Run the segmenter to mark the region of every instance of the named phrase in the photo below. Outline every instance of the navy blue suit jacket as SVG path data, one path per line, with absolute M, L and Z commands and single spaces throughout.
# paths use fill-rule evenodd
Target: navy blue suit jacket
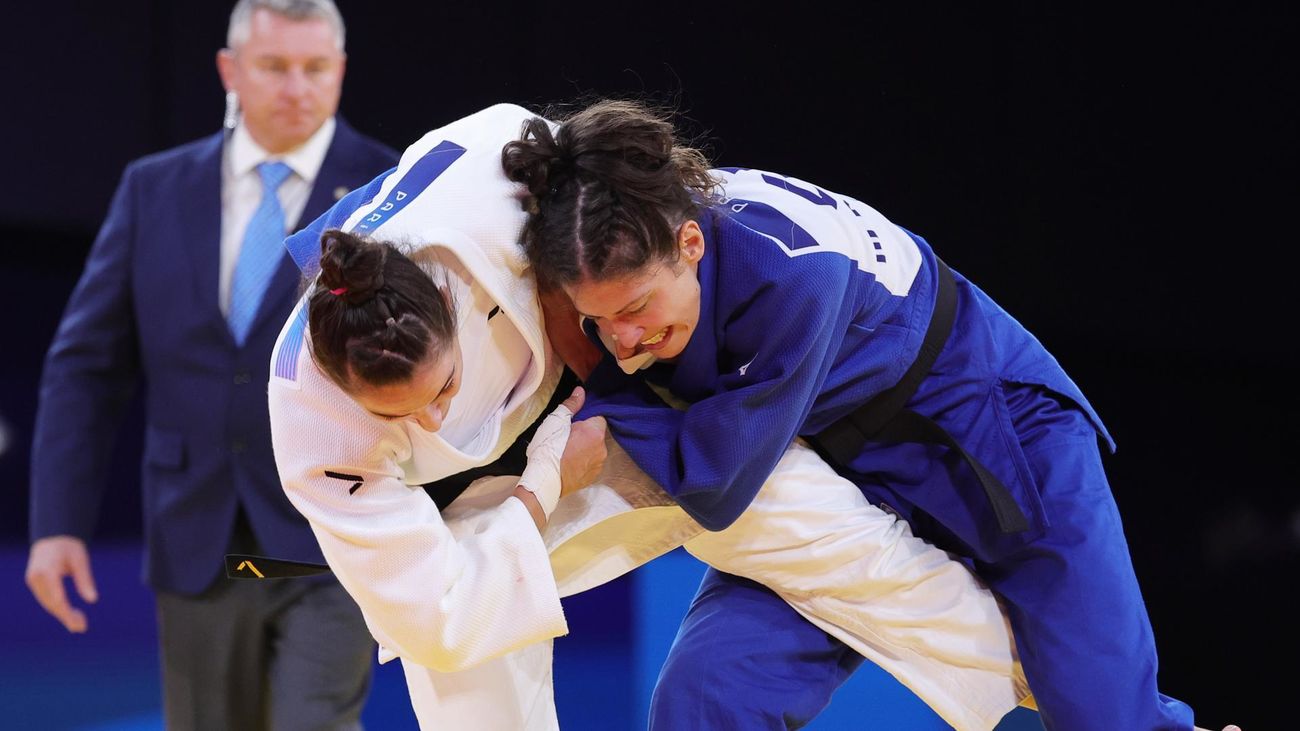
M 300 273 L 285 254 L 244 345 L 237 347 L 218 304 L 221 213 L 222 133 L 135 161 L 127 167 L 46 358 L 33 441 L 31 504 L 31 538 L 67 533 L 88 541 L 95 525 L 111 456 L 112 436 L 138 384 L 144 385 L 146 427 L 142 471 L 146 579 L 152 587 L 185 594 L 201 593 L 219 575 L 240 504 L 244 509 L 263 551 L 273 556 L 320 562 L 323 558 L 306 522 L 288 502 L 280 486 L 272 454 L 266 391 L 270 350 L 296 299 Z M 336 189 L 360 187 L 397 162 L 396 152 L 358 133 L 340 120 L 300 221 L 312 221 L 334 202 Z

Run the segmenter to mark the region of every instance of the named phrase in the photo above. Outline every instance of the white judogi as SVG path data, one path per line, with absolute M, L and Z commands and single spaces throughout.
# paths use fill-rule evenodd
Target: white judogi
M 455 445 L 406 421 L 385 421 L 366 412 L 315 367 L 306 338 L 304 303 L 290 317 L 273 352 L 269 393 L 274 449 L 284 488 L 294 506 L 308 519 L 330 566 L 360 607 L 381 649 L 381 661 L 402 656 L 420 722 L 427 727 L 494 727 L 461 723 L 464 709 L 482 702 L 505 729 L 553 727 L 548 644 L 545 663 L 537 660 L 538 649 L 529 649 L 515 662 L 509 654 L 567 632 L 545 547 L 524 504 L 507 498 L 473 520 L 445 521 L 419 485 L 495 460 L 539 415 L 551 396 L 562 367 L 552 357 L 545 338 L 534 283 L 515 244 L 525 216 L 500 170 L 500 145 L 517 134 L 525 112 L 498 106 L 435 131 L 410 147 L 370 204 L 355 211 L 346 227 L 358 231 L 393 210 L 382 231 L 383 240 L 412 244 L 414 259 L 452 257 L 474 276 L 474 283 L 502 312 L 490 322 L 478 312 L 480 297 L 461 297 L 461 328 L 509 326 L 526 343 L 529 355 L 513 388 L 490 410 L 469 440 Z M 438 183 L 419 192 L 401 189 L 441 157 L 455 162 L 428 175 Z M 491 355 L 496 339 L 480 336 L 481 352 L 462 352 L 466 372 Z M 539 679 L 518 667 L 525 655 L 548 673 Z M 487 682 L 496 666 L 504 678 L 519 671 L 528 682 Z M 459 673 L 471 668 L 481 682 L 465 683 Z M 466 686 L 482 687 L 483 695 L 465 695 Z M 437 146 L 448 139 L 457 141 L 456 149 Z
M 350 215 L 347 228 L 381 227 L 374 236 L 424 250 L 414 258 L 455 259 L 507 319 L 478 320 L 483 303 L 460 310 L 462 328 L 505 322 L 527 343 L 531 358 L 497 409 L 479 409 L 490 432 L 462 427 L 456 431 L 476 437 L 457 446 L 406 421 L 386 421 L 367 413 L 314 366 L 299 310 L 286 325 L 271 360 L 270 409 L 277 464 L 289 499 L 310 522 L 331 567 L 360 607 L 381 649 L 381 661 L 401 656 L 421 728 L 557 729 L 551 689 L 549 639 L 567 633 L 559 598 L 601 584 L 680 545 L 721 570 L 765 583 L 818 625 L 899 678 L 957 729 L 989 729 L 1027 694 L 1008 629 L 993 596 L 948 555 L 912 537 L 906 525 L 866 503 L 861 493 L 801 444 L 793 445 L 746 513 L 725 531 L 707 534 L 614 445 L 598 483 L 561 500 L 542 538 L 521 502 L 509 498 L 515 478 L 481 479 L 441 514 L 419 485 L 496 459 L 549 402 L 562 367 L 550 355 L 535 289 L 516 243 L 524 218 L 514 187 L 500 172 L 500 150 L 532 115 L 522 108 L 500 104 L 434 131 L 409 148 L 372 200 Z M 455 157 L 415 190 L 403 190 L 440 151 L 455 148 Z M 462 354 L 467 372 L 491 353 L 492 338 L 464 338 L 488 345 Z

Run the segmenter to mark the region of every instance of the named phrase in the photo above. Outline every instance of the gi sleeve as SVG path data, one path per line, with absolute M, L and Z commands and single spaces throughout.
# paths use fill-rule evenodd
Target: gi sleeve
M 525 504 L 510 497 L 460 532 L 446 524 L 422 487 L 405 484 L 400 465 L 411 453 L 403 422 L 384 422 L 366 414 L 340 390 L 330 394 L 312 393 L 309 382 L 301 391 L 273 380 L 270 397 L 273 443 L 283 485 L 292 504 L 309 521 L 329 565 L 361 609 L 377 642 L 400 656 L 443 673 L 461 670 L 536 642 L 568 633 L 546 549 Z

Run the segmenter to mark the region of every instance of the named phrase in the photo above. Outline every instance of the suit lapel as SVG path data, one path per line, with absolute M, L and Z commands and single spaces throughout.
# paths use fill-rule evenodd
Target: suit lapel
M 183 237 L 178 246 L 186 251 L 192 264 L 193 288 L 198 293 L 197 306 L 200 317 L 215 318 L 229 335 L 219 304 L 219 282 L 222 211 L 221 191 L 223 134 L 219 133 L 209 138 L 199 149 L 194 160 L 194 171 L 186 177 L 192 187 L 184 197 L 193 202 L 192 217 L 183 222 Z
M 340 186 L 344 187 L 344 195 L 348 190 L 345 185 L 354 177 L 347 162 L 353 149 L 352 138 L 354 134 L 341 119 L 337 119 L 334 137 L 327 151 L 300 220 L 294 224 L 292 231 L 296 231 L 313 221 L 332 206 L 342 195 L 336 196 L 335 192 Z

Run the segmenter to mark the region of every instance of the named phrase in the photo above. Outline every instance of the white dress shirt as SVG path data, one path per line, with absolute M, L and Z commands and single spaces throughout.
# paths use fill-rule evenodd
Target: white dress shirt
M 336 121 L 331 116 L 304 144 L 281 155 L 272 155 L 255 142 L 242 122 L 234 130 L 224 150 L 222 172 L 222 206 L 219 284 L 219 305 L 223 315 L 229 312 L 232 278 L 247 226 L 262 197 L 262 185 L 257 166 L 267 161 L 282 161 L 294 171 L 278 189 L 278 196 L 285 215 L 286 234 L 295 229 L 304 210 L 336 128 Z

